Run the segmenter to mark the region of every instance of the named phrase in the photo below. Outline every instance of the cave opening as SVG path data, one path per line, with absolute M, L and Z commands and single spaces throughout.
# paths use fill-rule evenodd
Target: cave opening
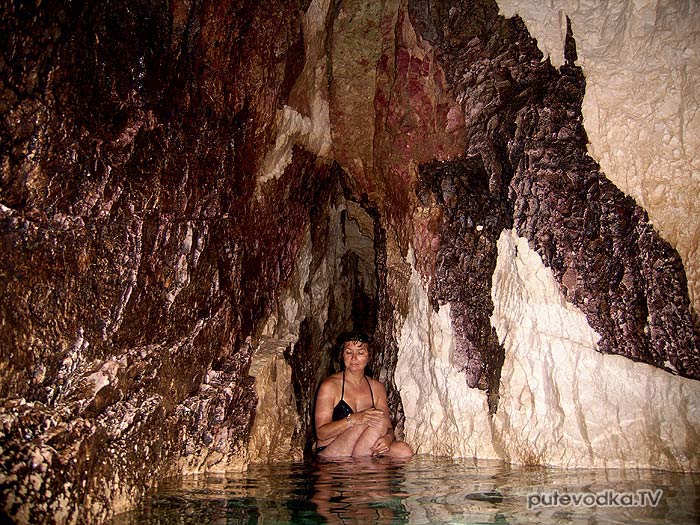
M 382 279 L 381 264 L 385 250 L 382 240 L 379 213 L 343 184 L 344 173 L 335 165 L 328 189 L 310 209 L 308 256 L 299 258 L 307 281 L 299 284 L 308 300 L 307 313 L 299 324 L 298 338 L 286 348 L 284 356 L 291 370 L 291 377 L 299 420 L 292 439 L 306 454 L 310 452 L 314 442 L 313 418 L 315 397 L 319 385 L 324 378 L 340 370 L 338 338 L 347 331 L 361 331 L 374 340 L 383 338 L 379 321 L 380 285 Z M 373 357 L 367 369 L 368 374 L 377 377 L 385 366 L 373 343 Z M 288 326 L 282 330 L 296 331 Z

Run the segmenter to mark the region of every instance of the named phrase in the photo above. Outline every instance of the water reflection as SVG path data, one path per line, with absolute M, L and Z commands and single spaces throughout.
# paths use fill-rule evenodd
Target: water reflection
M 354 523 L 361 522 L 408 523 L 409 513 L 402 502 L 408 495 L 403 488 L 406 480 L 405 467 L 411 460 L 369 459 L 340 461 L 319 461 L 315 463 L 312 475 L 314 481 L 311 500 L 316 506 L 317 513 L 328 523 Z
M 312 461 L 304 463 L 251 466 L 247 472 L 222 476 L 201 476 L 167 480 L 134 511 L 116 517 L 112 525 L 280 523 L 382 523 L 403 524 L 462 523 L 493 524 L 565 523 L 600 524 L 631 523 L 666 524 L 700 523 L 700 474 L 686 474 L 657 471 L 620 470 L 574 470 L 514 467 L 495 461 L 454 460 L 417 456 L 405 463 L 387 458 L 339 461 Z M 610 490 L 620 493 L 662 489 L 659 505 L 637 507 L 568 505 L 528 507 L 535 495 L 556 494 L 570 496 L 577 494 L 596 494 Z

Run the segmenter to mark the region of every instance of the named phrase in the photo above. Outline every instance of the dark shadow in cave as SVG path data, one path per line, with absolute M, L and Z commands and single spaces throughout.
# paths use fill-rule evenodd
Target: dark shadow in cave
M 379 229 L 379 215 L 344 187 L 342 183 L 344 172 L 336 165 L 334 169 L 334 179 L 325 195 L 311 211 L 312 258 L 305 293 L 310 295 L 313 304 L 322 304 L 327 315 L 323 324 L 310 314 L 301 322 L 298 342 L 288 349 L 285 356 L 292 368 L 292 380 L 301 422 L 299 434 L 292 437 L 304 450 L 306 454 L 310 453 L 314 441 L 313 420 L 315 396 L 319 385 L 325 377 L 340 370 L 338 339 L 341 334 L 350 330 L 362 330 L 375 340 L 384 341 L 385 337 L 378 333 L 378 324 L 381 278 L 377 262 L 384 260 L 385 246 L 381 239 L 377 244 L 376 233 Z M 387 367 L 383 356 L 387 350 L 375 348 L 368 369 L 369 374 L 378 377 L 380 369 Z M 383 375 L 391 376 L 394 370 L 385 370 Z M 388 391 L 395 387 L 386 385 Z

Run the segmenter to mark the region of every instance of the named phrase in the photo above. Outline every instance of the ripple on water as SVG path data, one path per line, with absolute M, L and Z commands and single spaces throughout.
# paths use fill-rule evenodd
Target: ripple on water
M 386 459 L 327 461 L 266 465 L 251 465 L 247 472 L 226 475 L 195 476 L 165 480 L 133 511 L 116 516 L 111 525 L 132 525 L 266 523 L 377 523 L 532 524 L 536 523 L 587 524 L 645 523 L 650 524 L 700 524 L 700 475 L 646 470 L 570 470 L 539 467 L 517 467 L 494 461 L 458 460 L 418 456 L 407 462 L 396 462 Z M 657 495 L 660 499 L 654 507 L 652 498 Z M 620 505 L 640 502 L 640 506 Z

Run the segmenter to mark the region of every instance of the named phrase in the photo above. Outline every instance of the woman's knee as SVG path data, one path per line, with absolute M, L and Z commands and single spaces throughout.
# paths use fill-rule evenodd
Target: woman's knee
M 369 427 L 365 429 L 365 430 L 355 443 L 352 453 L 352 457 L 364 457 L 372 455 L 372 447 L 379 438 L 383 434 L 381 429 L 377 428 Z
M 408 458 L 413 457 L 414 453 L 410 446 L 406 443 L 402 441 L 395 441 L 391 444 L 390 451 L 390 456 L 398 458 Z

